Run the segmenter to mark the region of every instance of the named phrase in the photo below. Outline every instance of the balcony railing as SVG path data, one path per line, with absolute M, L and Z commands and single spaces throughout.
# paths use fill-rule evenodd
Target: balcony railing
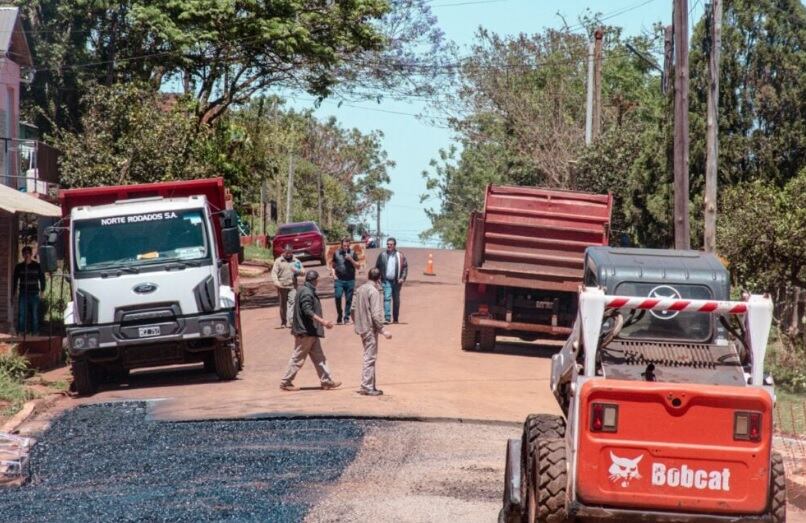
M 5 184 L 27 193 L 43 195 L 53 198 L 57 197 L 59 187 L 58 164 L 58 153 L 56 149 L 40 141 L 28 139 L 3 139 L 4 143 L 0 147 L 4 147 L 3 153 L 0 159 L 0 179 L 5 178 Z

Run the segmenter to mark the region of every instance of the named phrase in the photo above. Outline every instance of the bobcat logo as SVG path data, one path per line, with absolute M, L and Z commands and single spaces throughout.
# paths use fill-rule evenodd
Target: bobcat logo
M 610 455 L 612 463 L 608 471 L 610 480 L 615 483 L 619 483 L 624 488 L 628 487 L 631 480 L 641 478 L 638 468 L 638 465 L 644 457 L 643 454 L 633 459 L 616 456 L 611 450 Z

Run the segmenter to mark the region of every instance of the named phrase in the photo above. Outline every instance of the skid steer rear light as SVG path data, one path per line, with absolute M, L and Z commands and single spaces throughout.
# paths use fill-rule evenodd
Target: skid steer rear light
M 594 432 L 617 432 L 618 416 L 618 406 L 611 404 L 594 403 L 592 405 L 590 430 Z
M 734 440 L 759 441 L 761 437 L 761 423 L 762 415 L 758 412 L 736 412 L 734 420 Z

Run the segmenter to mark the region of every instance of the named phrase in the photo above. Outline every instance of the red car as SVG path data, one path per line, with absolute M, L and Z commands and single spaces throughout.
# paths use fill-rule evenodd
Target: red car
M 303 260 L 319 260 L 323 266 L 326 264 L 326 239 L 316 223 L 308 221 L 306 222 L 290 223 L 279 226 L 277 233 L 272 241 L 273 254 L 276 258 L 282 255 L 283 250 L 286 245 L 291 245 L 296 256 Z

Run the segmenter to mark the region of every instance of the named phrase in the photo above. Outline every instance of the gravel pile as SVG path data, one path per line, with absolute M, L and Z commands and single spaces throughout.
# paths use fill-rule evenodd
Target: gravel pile
M 86 406 L 72 410 L 56 421 L 31 453 L 31 481 L 23 487 L 0 490 L 0 515 L 16 522 L 41 521 L 291 521 L 301 521 L 326 486 L 338 479 L 344 469 L 354 460 L 365 433 L 375 423 L 346 420 L 264 420 L 180 423 L 166 423 L 146 421 L 146 403 L 135 402 Z

